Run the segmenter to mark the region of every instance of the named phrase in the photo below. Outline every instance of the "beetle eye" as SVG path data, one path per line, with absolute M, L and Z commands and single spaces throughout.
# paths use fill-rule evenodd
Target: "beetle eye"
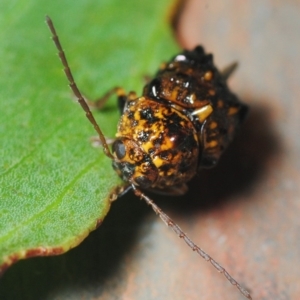
M 149 187 L 152 183 L 151 180 L 150 180 L 145 176 L 139 176 L 133 180 L 137 183 L 135 184 L 137 184 L 142 187 L 145 188 Z
M 125 146 L 123 142 L 119 140 L 116 140 L 113 144 L 112 149 L 113 147 L 113 152 L 115 152 L 118 159 L 121 159 L 125 157 L 126 153 L 126 151 Z

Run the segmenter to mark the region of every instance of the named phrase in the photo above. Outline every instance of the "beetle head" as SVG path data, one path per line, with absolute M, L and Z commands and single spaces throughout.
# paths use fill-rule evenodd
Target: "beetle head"
M 121 178 L 126 182 L 130 182 L 142 188 L 148 188 L 156 182 L 158 175 L 158 170 L 152 162 L 150 156 L 146 154 L 144 150 L 135 142 L 131 139 L 127 138 L 117 138 L 112 146 L 113 155 L 115 159 L 113 161 L 113 166 L 116 171 Z

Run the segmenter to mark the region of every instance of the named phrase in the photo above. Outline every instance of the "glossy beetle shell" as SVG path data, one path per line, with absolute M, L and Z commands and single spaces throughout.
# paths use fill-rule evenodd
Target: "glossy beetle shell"
M 225 79 L 214 65 L 212 55 L 204 53 L 203 47 L 198 46 L 192 51 L 184 51 L 162 66 L 152 81 L 145 86 L 142 97 L 127 101 L 118 126 L 117 139 L 113 146 L 113 152 L 116 159 L 113 164 L 120 176 L 126 181 L 132 181 L 138 186 L 159 191 L 167 191 L 172 187 L 181 187 L 194 176 L 199 167 L 210 167 L 215 165 L 234 136 L 246 114 L 247 109 L 229 89 Z
M 169 105 L 158 102 L 146 97 L 142 97 L 128 102 L 119 123 L 117 138 L 122 139 L 127 149 L 126 154 L 119 164 L 119 168 L 124 169 L 124 163 L 131 164 L 133 172 L 130 176 L 134 178 L 141 176 L 151 177 L 155 175 L 155 182 L 151 183 L 151 188 L 160 189 L 186 182 L 196 174 L 199 149 L 199 144 L 197 132 L 189 118 L 182 112 Z M 126 141 L 135 141 L 136 147 L 130 147 Z M 151 174 L 151 170 L 155 170 L 156 175 Z M 133 155 L 137 153 L 141 153 L 141 155 Z M 128 177 L 123 179 L 128 181 Z

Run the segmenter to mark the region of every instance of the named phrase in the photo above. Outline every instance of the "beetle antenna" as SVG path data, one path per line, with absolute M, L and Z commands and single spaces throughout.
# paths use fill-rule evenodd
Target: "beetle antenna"
M 224 268 L 211 257 L 203 250 L 192 241 L 182 230 L 170 217 L 166 214 L 148 197 L 138 189 L 136 187 L 134 184 L 131 184 L 133 190 L 136 196 L 146 201 L 147 204 L 151 206 L 154 211 L 168 227 L 170 227 L 179 237 L 183 239 L 186 243 L 192 250 L 197 252 L 200 256 L 211 263 L 219 272 L 224 274 L 224 275 L 231 284 L 237 287 L 242 294 L 248 299 L 252 299 L 250 293 L 241 286 Z
M 67 78 L 69 82 L 69 85 L 78 101 L 81 106 L 85 112 L 86 116 L 97 132 L 101 141 L 105 155 L 112 159 L 114 159 L 108 146 L 105 138 L 91 111 L 89 107 L 85 101 L 74 80 L 71 70 L 67 61 L 66 56 L 63 50 L 57 34 L 53 23 L 49 16 L 46 16 L 46 22 L 52 34 L 52 38 L 58 51 L 59 57 L 64 67 L 64 71 Z

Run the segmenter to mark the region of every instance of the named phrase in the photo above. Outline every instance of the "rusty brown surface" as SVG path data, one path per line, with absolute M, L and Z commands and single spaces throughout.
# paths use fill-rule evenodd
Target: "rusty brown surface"
M 181 20 L 179 32 L 179 38 L 184 45 L 189 48 L 199 43 L 203 44 L 207 50 L 214 54 L 217 65 L 223 67 L 236 59 L 239 63 L 239 68 L 230 82 L 232 89 L 253 108 L 241 134 L 233 146 L 233 151 L 239 150 L 235 156 L 229 153 L 217 170 L 210 172 L 215 182 L 215 192 L 218 196 L 219 204 L 211 207 L 207 213 L 199 210 L 197 220 L 198 228 L 202 228 L 209 241 L 210 252 L 230 270 L 252 293 L 253 299 L 300 299 L 300 282 L 299 260 L 300 248 L 299 239 L 300 149 L 299 137 L 300 121 L 300 5 L 300 1 L 200 1 L 192 0 Z M 201 286 L 201 299 L 239 299 L 234 290 L 224 289 L 225 282 L 220 283 L 210 270 L 201 268 L 202 275 L 209 280 L 205 286 Z M 207 199 L 213 197 L 214 192 L 205 187 Z M 201 234 L 195 227 L 196 237 Z M 222 183 L 222 172 L 226 177 Z M 213 243 L 219 245 L 214 250 Z M 202 245 L 207 248 L 207 241 Z M 226 186 L 231 186 L 231 191 Z
M 174 199 L 153 198 L 182 228 L 190 237 L 220 263 L 246 288 L 250 291 L 254 299 L 300 299 L 300 271 L 299 267 L 300 239 L 299 197 L 300 193 L 300 141 L 299 137 L 300 85 L 300 1 L 255 0 L 249 1 L 228 0 L 208 1 L 191 0 L 180 22 L 179 36 L 182 43 L 187 47 L 192 47 L 199 43 L 214 54 L 216 64 L 221 68 L 234 61 L 239 61 L 239 67 L 230 81 L 230 87 L 252 108 L 249 117 L 239 135 L 230 147 L 217 167 L 200 173 L 193 181 L 188 196 Z M 90 235 L 84 243 L 63 256 L 22 261 L 9 270 L 2 281 L 3 285 L 14 279 L 18 286 L 32 285 L 33 296 L 27 299 L 175 299 L 200 299 L 204 300 L 221 299 L 245 299 L 234 287 L 210 265 L 196 255 L 141 202 L 129 195 L 115 202 L 100 229 Z

